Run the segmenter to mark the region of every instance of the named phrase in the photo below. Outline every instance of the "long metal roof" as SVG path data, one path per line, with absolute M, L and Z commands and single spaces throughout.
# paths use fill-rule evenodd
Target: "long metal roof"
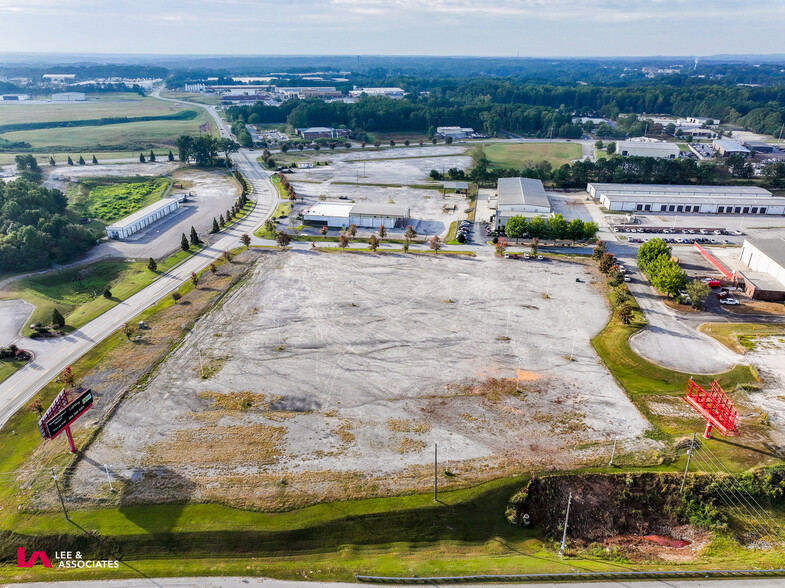
M 779 265 L 785 267 L 785 238 L 771 238 L 767 239 L 745 239 L 745 242 L 759 250 L 773 261 Z
M 523 205 L 541 207 L 550 209 L 550 202 L 541 181 L 536 179 L 517 177 L 519 178 L 500 178 L 497 183 L 498 201 L 498 206 L 516 206 Z
M 785 198 L 763 197 L 740 195 L 716 195 L 709 197 L 709 195 L 669 194 L 641 193 L 604 193 L 603 195 L 613 202 L 626 202 L 672 204 L 721 205 L 769 207 L 774 206 L 785 206 Z
M 671 195 L 681 195 L 701 197 L 733 196 L 738 197 L 771 197 L 772 193 L 764 188 L 753 186 L 707 186 L 646 184 L 588 183 L 587 189 L 594 188 L 597 195 L 634 194 Z
M 167 197 L 160 200 L 106 227 L 108 229 L 123 229 L 137 222 L 146 218 L 153 213 L 175 202 L 179 202 L 179 198 L 171 198 Z
M 350 215 L 355 216 L 380 216 L 406 218 L 409 214 L 409 208 L 403 205 L 383 203 L 361 202 L 356 204 L 351 208 Z

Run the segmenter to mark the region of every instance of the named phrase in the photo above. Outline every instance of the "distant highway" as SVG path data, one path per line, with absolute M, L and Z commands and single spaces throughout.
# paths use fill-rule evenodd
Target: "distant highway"
M 127 322 L 169 294 L 190 278 L 191 273 L 200 271 L 221 256 L 222 252 L 238 245 L 240 236 L 244 233 L 252 234 L 274 211 L 278 203 L 277 191 L 270 181 L 270 174 L 261 169 L 252 154 L 245 150 L 241 150 L 231 158 L 252 187 L 251 198 L 258 203 L 251 214 L 215 237 L 216 241 L 177 267 L 163 274 L 146 288 L 109 310 L 81 328 L 62 338 L 32 341 L 28 339 L 18 340 L 17 344 L 23 348 L 33 348 L 35 359 L 0 384 L 0 427 L 4 425 L 15 412 L 22 407 L 46 384 L 57 377 L 66 366 L 72 364 L 84 354 Z M 214 108 L 204 106 L 216 121 L 223 136 L 231 136 L 231 130 L 220 118 Z

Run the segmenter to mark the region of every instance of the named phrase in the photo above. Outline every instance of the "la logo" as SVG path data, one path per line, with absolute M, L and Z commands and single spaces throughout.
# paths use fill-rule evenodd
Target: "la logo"
M 17 566 L 21 568 L 32 568 L 37 560 L 40 559 L 45 568 L 51 568 L 52 566 L 45 552 L 41 551 L 34 551 L 27 562 L 25 558 L 25 548 L 18 548 L 17 553 Z

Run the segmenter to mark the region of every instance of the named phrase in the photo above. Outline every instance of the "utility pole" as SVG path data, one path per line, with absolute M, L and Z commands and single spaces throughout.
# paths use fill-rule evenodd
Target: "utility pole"
M 609 463 L 609 467 L 614 467 L 614 462 L 613 464 L 615 453 L 616 447 L 618 439 L 619 438 L 614 438 L 613 446 L 612 451 L 611 457 Z
M 64 500 L 59 488 L 58 479 L 53 467 L 52 470 L 52 474 L 56 488 L 63 510 L 66 520 L 70 521 Z
M 563 531 L 563 535 L 561 544 L 559 552 L 559 556 L 564 556 L 565 552 L 566 544 L 566 539 L 568 527 L 568 523 L 571 503 L 571 491 L 568 497 L 568 502 L 565 519 Z
M 111 476 L 108 469 L 108 465 L 104 463 L 105 472 L 107 477 L 111 492 L 115 492 L 112 484 Z
M 680 492 L 681 493 L 683 492 L 686 480 L 686 476 L 688 472 L 691 460 L 692 453 L 695 449 L 695 445 L 696 433 L 693 433 L 692 441 L 687 453 L 687 461 L 681 485 Z
M 438 467 L 438 444 L 434 444 L 434 501 L 437 502 L 438 500 Z

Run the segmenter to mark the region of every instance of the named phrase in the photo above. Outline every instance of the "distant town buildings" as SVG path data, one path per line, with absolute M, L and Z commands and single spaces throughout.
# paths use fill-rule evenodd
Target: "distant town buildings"
M 680 148 L 674 143 L 670 143 L 662 141 L 639 141 L 632 140 L 628 141 L 621 141 L 617 142 L 616 152 L 623 156 L 638 156 L 671 159 L 675 159 L 679 157 L 680 153 Z
M 349 91 L 349 96 L 353 98 L 358 98 L 364 94 L 371 96 L 384 96 L 395 99 L 403 98 L 405 94 L 403 89 L 396 87 L 387 88 L 383 87 L 361 88 L 357 88 L 355 85 L 354 89 Z
M 712 145 L 717 152 L 722 157 L 726 157 L 732 155 L 739 155 L 746 157 L 750 155 L 750 150 L 745 147 L 740 143 L 734 140 L 726 139 L 718 139 L 713 141 Z
M 296 129 L 296 133 L 303 139 L 334 138 L 343 137 L 348 137 L 351 132 L 347 129 L 337 129 L 329 127 L 312 127 L 308 128 L 300 128 Z
M 42 77 L 44 81 L 54 84 L 64 84 L 69 83 L 75 80 L 77 74 L 44 74 Z
M 436 128 L 436 135 L 444 139 L 450 137 L 453 139 L 463 139 L 475 137 L 476 135 L 473 128 L 466 128 L 455 126 L 441 126 Z

